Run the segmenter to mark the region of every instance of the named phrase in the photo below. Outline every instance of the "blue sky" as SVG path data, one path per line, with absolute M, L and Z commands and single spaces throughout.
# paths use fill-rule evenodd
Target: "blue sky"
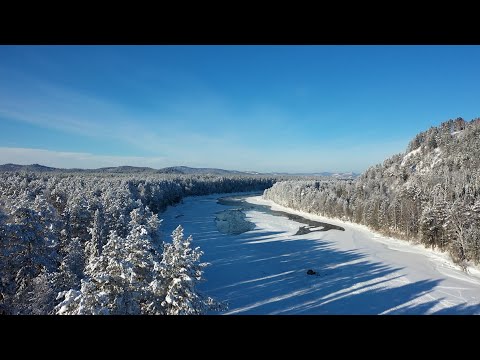
M 314 172 L 321 171 L 362 171 L 392 155 L 404 151 L 408 142 L 417 133 L 451 118 L 462 117 L 468 120 L 480 116 L 480 46 L 0 46 L 0 163 L 42 164 L 51 166 L 91 168 L 122 165 L 161 167 L 179 165 L 260 171 Z

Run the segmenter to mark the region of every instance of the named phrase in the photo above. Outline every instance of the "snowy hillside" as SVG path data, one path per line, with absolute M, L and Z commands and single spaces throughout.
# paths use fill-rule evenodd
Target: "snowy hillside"
M 325 216 L 339 218 L 366 225 L 375 230 L 385 234 L 420 242 L 430 247 L 448 251 L 454 261 L 465 267 L 469 264 L 476 264 L 480 262 L 480 119 L 475 119 L 469 122 L 460 119 L 450 120 L 419 134 L 410 142 L 405 153 L 395 155 L 378 165 L 371 167 L 353 181 L 288 181 L 275 184 L 272 188 L 265 191 L 265 198 L 287 207 Z

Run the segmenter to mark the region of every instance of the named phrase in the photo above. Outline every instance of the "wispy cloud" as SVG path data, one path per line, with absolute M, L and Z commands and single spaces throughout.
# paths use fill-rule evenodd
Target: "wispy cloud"
M 82 136 L 117 141 L 141 152 L 164 155 L 179 150 L 178 146 L 189 148 L 208 145 L 231 143 L 234 137 L 228 134 L 228 128 L 221 125 L 245 122 L 229 113 L 222 98 L 207 92 L 200 98 L 190 99 L 180 98 L 166 106 L 159 106 L 145 111 L 140 108 L 131 108 L 105 99 L 100 96 L 89 94 L 47 81 L 14 72 L 14 80 L 0 82 L 0 116 L 12 120 Z M 218 119 L 218 124 L 213 128 L 202 130 L 203 124 L 212 119 Z M 0 75 L 8 74 L 5 69 L 0 69 Z
M 357 145 L 350 138 L 335 133 L 333 137 L 328 131 L 330 119 L 336 120 L 323 110 L 300 120 L 279 105 L 274 105 L 260 99 L 242 107 L 219 94 L 207 89 L 193 96 L 189 94 L 175 96 L 151 106 L 146 110 L 137 105 L 131 107 L 91 92 L 86 92 L 34 77 L 0 68 L 0 78 L 8 79 L 0 82 L 0 116 L 19 122 L 56 130 L 75 135 L 95 138 L 105 145 L 100 151 L 109 153 L 108 144 L 121 145 L 127 153 L 143 156 L 118 156 L 110 151 L 110 155 L 99 155 L 99 150 L 89 148 L 84 152 L 65 152 L 48 150 L 56 147 L 45 145 L 37 145 L 43 149 L 27 148 L 29 144 L 13 145 L 26 147 L 0 147 L 0 163 L 40 164 L 70 168 L 74 167 L 91 168 L 106 166 L 131 165 L 159 167 L 178 165 L 260 171 L 359 171 L 404 147 L 385 139 L 377 139 Z M 151 103 L 154 103 L 155 94 L 151 94 Z

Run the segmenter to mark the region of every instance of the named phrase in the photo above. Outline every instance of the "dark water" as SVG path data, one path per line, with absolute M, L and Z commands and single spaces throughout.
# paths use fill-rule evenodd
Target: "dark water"
M 327 223 L 311 220 L 298 215 L 292 214 L 286 212 L 273 210 L 268 206 L 264 205 L 252 204 L 245 201 L 245 198 L 252 196 L 252 194 L 240 196 L 219 198 L 216 202 L 222 205 L 235 207 L 235 208 L 243 211 L 252 210 L 276 216 L 281 216 L 306 225 L 300 227 L 295 235 L 300 235 L 310 233 L 310 232 L 336 230 L 344 231 L 345 229 L 342 227 Z M 323 227 L 322 229 L 316 230 L 310 230 L 316 227 Z

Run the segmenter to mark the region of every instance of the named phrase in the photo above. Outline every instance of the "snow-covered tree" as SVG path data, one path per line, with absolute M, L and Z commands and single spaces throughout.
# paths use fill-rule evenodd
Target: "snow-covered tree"
M 57 261 L 56 244 L 53 234 L 55 233 L 49 212 L 50 208 L 37 195 L 33 203 L 29 203 L 28 197 L 21 197 L 18 203 L 8 205 L 11 212 L 7 223 L 3 225 L 0 252 L 0 271 L 3 311 L 7 313 L 20 314 L 30 314 L 29 307 L 32 293 L 31 289 L 33 280 L 43 272 L 52 272 L 55 268 L 55 262 Z
M 85 244 L 85 255 L 88 260 L 91 257 L 96 257 L 100 255 L 102 248 L 107 237 L 105 233 L 105 228 L 104 217 L 98 208 L 94 214 L 92 226 L 88 230 L 91 237 Z
M 172 243 L 164 244 L 164 249 L 161 272 L 164 284 L 165 292 L 165 300 L 161 303 L 165 308 L 166 314 L 201 314 L 210 309 L 217 309 L 219 306 L 212 298 L 203 296 L 196 290 L 197 283 L 201 280 L 205 267 L 209 264 L 199 262 L 203 252 L 197 247 L 192 249 L 191 244 L 193 238 L 190 236 L 185 238 L 183 232 L 183 227 L 179 225 L 172 233 Z
M 158 217 L 158 212 L 179 201 L 185 196 L 234 191 L 248 191 L 268 188 L 274 182 L 274 178 L 263 176 L 233 176 L 150 174 L 112 174 L 83 172 L 77 173 L 42 173 L 26 172 L 18 173 L 2 172 L 0 176 L 0 313 L 13 314 L 52 313 L 52 306 L 57 305 L 55 312 L 74 313 L 166 313 L 161 303 L 165 300 L 165 294 L 161 292 L 164 281 L 160 273 L 163 249 L 158 230 L 161 221 Z M 56 300 L 52 297 L 58 292 L 62 293 Z M 115 235 L 106 236 L 113 231 Z
M 136 266 L 131 262 L 139 260 L 140 264 L 145 263 L 140 254 L 127 245 L 128 241 L 118 236 L 115 232 L 111 232 L 100 256 L 93 256 L 88 259 L 85 273 L 87 277 L 81 281 L 81 287 L 79 291 L 72 291 L 64 292 L 65 299 L 57 307 L 57 314 L 140 314 L 140 309 L 141 287 L 134 283 L 136 279 L 132 274 L 132 269 Z M 137 243 L 137 248 L 142 246 Z M 141 240 L 135 237 L 135 241 Z
M 125 240 L 120 238 L 113 232 L 109 235 L 109 239 L 103 250 L 102 255 L 92 260 L 87 266 L 86 273 L 88 277 L 82 281 L 80 290 L 71 289 L 60 294 L 63 300 L 56 308 L 57 314 L 202 314 L 209 310 L 216 310 L 224 308 L 211 298 L 201 295 L 196 288 L 196 283 L 202 279 L 203 269 L 207 264 L 198 262 L 202 254 L 198 248 L 192 249 L 191 244 L 192 238 L 183 239 L 183 230 L 180 225 L 172 234 L 173 242 L 164 245 L 163 258 L 160 262 L 151 245 L 151 240 L 144 225 L 138 225 L 133 228 Z
M 72 288 L 78 289 L 80 286 L 80 280 L 84 277 L 85 257 L 84 250 L 80 241 L 79 238 L 73 238 L 64 246 L 63 250 L 65 254 L 55 275 L 56 288 L 60 291 Z

